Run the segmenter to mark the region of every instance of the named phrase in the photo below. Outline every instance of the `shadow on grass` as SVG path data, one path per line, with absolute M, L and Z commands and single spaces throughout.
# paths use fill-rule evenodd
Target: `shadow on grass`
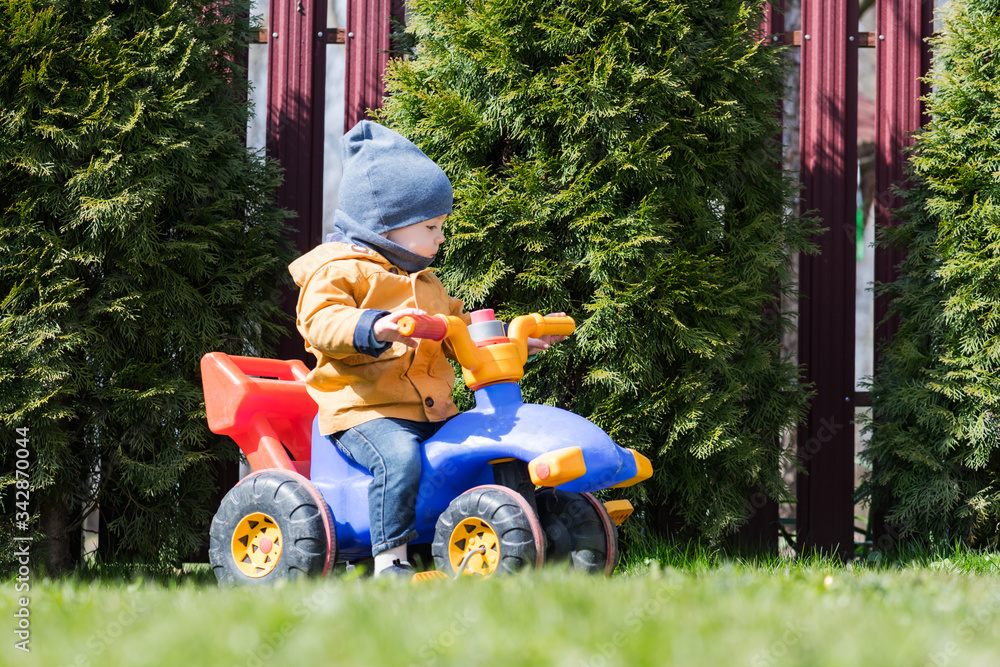
M 141 580 L 171 588 L 184 584 L 199 586 L 216 585 L 216 578 L 209 563 L 184 563 L 177 567 L 156 566 L 115 561 L 106 562 L 95 556 L 88 556 L 85 562 L 71 574 L 70 578 L 86 583 L 97 582 L 126 584 Z
M 736 555 L 714 546 L 692 541 L 673 541 L 655 536 L 648 536 L 641 541 L 624 545 L 617 573 L 628 576 L 645 574 L 652 568 L 669 568 L 692 574 L 708 573 L 726 568 L 734 568 L 761 573 L 794 570 L 806 572 L 841 570 L 875 571 L 928 570 L 943 570 L 960 574 L 993 575 L 1000 574 L 1000 552 L 973 549 L 959 543 L 931 548 L 924 546 L 910 546 L 898 549 L 889 555 L 876 552 L 859 552 L 853 559 L 845 560 L 818 552 L 792 556 L 784 556 L 764 553 Z

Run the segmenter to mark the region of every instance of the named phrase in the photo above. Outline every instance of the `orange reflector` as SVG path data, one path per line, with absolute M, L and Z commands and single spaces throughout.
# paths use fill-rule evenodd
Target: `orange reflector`
M 646 480 L 652 476 L 653 472 L 651 464 L 648 458 L 641 454 L 631 449 L 625 450 L 630 452 L 636 462 L 637 474 L 633 477 L 612 487 L 613 488 L 619 488 L 631 486 Z
M 537 485 L 555 487 L 578 478 L 586 473 L 586 466 L 581 447 L 567 447 L 540 455 L 528 463 L 529 474 L 533 483 Z

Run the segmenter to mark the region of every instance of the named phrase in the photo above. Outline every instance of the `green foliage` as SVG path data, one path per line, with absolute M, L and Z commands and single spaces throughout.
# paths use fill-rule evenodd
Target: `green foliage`
M 248 28 L 245 2 L 66 0 L 3 0 L 0 4 L 0 188 L 0 403 L 4 532 L 13 531 L 14 431 L 29 428 L 33 510 L 53 540 L 79 526 L 84 508 L 97 501 L 122 552 L 142 561 L 170 563 L 196 546 L 213 511 L 214 465 L 237 458 L 234 444 L 207 431 L 198 364 L 203 353 L 266 354 L 280 323 L 275 290 L 288 256 L 280 236 L 286 214 L 271 204 L 278 177 L 274 167 L 244 148 L 248 112 L 245 70 L 236 63 Z
M 408 4 L 408 23 L 418 40 L 415 58 L 393 62 L 387 76 L 388 98 L 379 118 L 419 144 L 450 176 L 457 195 L 441 277 L 469 308 L 494 306 L 504 319 L 527 312 L 567 311 L 579 322 L 576 335 L 538 358 L 523 383 L 527 398 L 563 406 L 596 421 L 618 442 L 650 455 L 656 472 L 652 481 L 628 491 L 633 499 L 671 507 L 687 534 L 716 538 L 747 518 L 752 486 L 777 498 L 783 491 L 777 433 L 797 420 L 806 397 L 795 368 L 780 357 L 779 339 L 788 322 L 777 310 L 780 283 L 787 286 L 789 255 L 807 249 L 811 224 L 785 214 L 793 187 L 780 170 L 776 112 L 783 88 L 780 52 L 758 39 L 762 3 L 757 1 L 594 0 L 415 0 Z
M 908 163 L 913 186 L 906 190 L 897 228 L 888 230 L 882 243 L 908 249 L 898 281 L 878 288 L 892 299 L 893 313 L 901 319 L 898 335 L 884 353 L 885 364 L 874 380 L 875 419 L 866 425 L 872 436 L 867 456 L 874 469 L 865 491 L 874 507 L 882 509 L 900 534 L 913 540 L 938 544 L 961 540 L 977 544 L 996 542 L 1000 520 L 1000 376 L 1000 185 L 1000 142 L 1000 22 L 995 1 L 970 0 L 952 3 L 944 32 L 934 40 L 934 61 L 930 77 L 934 91 L 927 101 L 931 120 L 918 136 Z

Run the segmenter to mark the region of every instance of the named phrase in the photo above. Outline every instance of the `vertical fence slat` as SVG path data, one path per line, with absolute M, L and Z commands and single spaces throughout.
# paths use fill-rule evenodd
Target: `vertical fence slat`
M 784 22 L 783 9 L 784 0 L 775 0 L 765 5 L 759 32 L 759 38 L 770 40 L 772 35 L 779 34 L 784 32 Z
M 878 2 L 877 32 L 880 37 L 876 43 L 876 74 L 877 82 L 876 119 L 875 219 L 876 229 L 892 225 L 891 211 L 902 204 L 900 198 L 892 194 L 891 187 L 903 185 L 906 158 L 903 150 L 913 142 L 910 135 L 922 125 L 924 111 L 919 97 L 929 92 L 927 85 L 918 80 L 926 74 L 929 64 L 929 48 L 924 40 L 933 30 L 933 0 L 922 0 L 918 2 Z M 875 301 L 875 319 L 876 369 L 879 364 L 879 348 L 895 335 L 899 324 L 894 320 L 884 321 L 888 310 L 888 300 L 879 296 Z M 881 282 L 892 282 L 896 276 L 896 267 L 905 257 L 905 250 L 877 248 L 875 254 L 875 280 Z
M 391 24 L 390 17 L 403 21 L 405 12 L 402 0 L 349 0 L 347 7 L 347 41 L 344 131 L 348 130 L 365 117 L 368 109 L 375 109 L 381 106 L 384 88 L 383 76 L 389 57 Z
M 797 529 L 801 548 L 849 555 L 853 552 L 854 410 L 855 281 L 855 203 L 857 164 L 858 0 L 802 0 L 801 116 L 800 142 L 803 190 L 802 211 L 815 211 L 829 230 L 818 237 L 821 254 L 800 257 L 799 358 L 805 369 L 805 380 L 813 384 L 815 393 L 805 423 L 798 431 L 798 455 L 807 473 L 798 475 Z
M 906 157 L 903 150 L 912 143 L 911 134 L 925 122 L 925 111 L 919 98 L 929 93 L 929 85 L 918 80 L 930 69 L 930 49 L 925 40 L 933 33 L 934 0 L 919 0 L 919 2 L 880 2 L 877 6 L 876 73 L 876 110 L 875 217 L 876 231 L 894 224 L 891 211 L 902 205 L 901 199 L 892 193 L 892 187 L 904 185 Z M 876 296 L 874 306 L 875 372 L 879 372 L 882 362 L 882 349 L 892 340 L 898 329 L 898 319 L 888 318 L 889 302 L 885 296 Z M 874 278 L 879 283 L 892 283 L 897 278 L 897 267 L 906 257 L 905 249 L 876 247 Z M 885 507 L 872 506 L 870 520 L 870 535 L 878 547 L 884 549 L 892 538 L 885 523 Z
M 325 97 L 327 0 L 271 0 L 269 23 L 271 34 L 268 40 L 268 103 L 266 148 L 269 156 L 278 160 L 284 170 L 284 180 L 277 193 L 277 201 L 280 206 L 297 212 L 298 216 L 289 223 L 294 229 L 291 238 L 296 248 L 304 253 L 322 241 L 322 193 Z M 289 334 L 281 339 L 277 353 L 280 358 L 304 358 L 303 344 L 294 327 L 290 327 Z M 285 311 L 293 315 L 297 296 L 289 291 L 284 300 Z
M 732 538 L 731 543 L 738 549 L 743 549 L 752 552 L 777 553 L 778 546 L 779 509 L 777 500 L 769 498 L 760 488 L 753 488 L 750 495 L 750 514 L 747 522 Z M 783 0 L 774 0 L 765 7 L 758 38 L 771 42 L 771 35 L 784 32 Z M 773 317 L 776 313 L 776 307 L 770 305 L 764 316 Z M 780 121 L 782 108 L 779 101 L 775 112 Z M 780 448 L 780 438 L 776 433 L 774 447 Z M 774 139 L 780 146 L 782 139 L 780 132 Z M 776 170 L 783 168 L 780 162 L 775 165 Z

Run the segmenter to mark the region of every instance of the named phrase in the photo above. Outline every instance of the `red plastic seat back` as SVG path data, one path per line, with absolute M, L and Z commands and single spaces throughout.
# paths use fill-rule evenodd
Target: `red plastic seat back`
M 270 468 L 279 468 L 296 471 L 308 478 L 311 453 L 312 422 L 319 408 L 306 391 L 305 379 L 309 371 L 300 360 L 280 360 L 233 356 L 213 351 L 202 358 L 201 367 L 207 418 L 210 430 L 218 434 L 227 435 L 237 442 L 254 471 Z

